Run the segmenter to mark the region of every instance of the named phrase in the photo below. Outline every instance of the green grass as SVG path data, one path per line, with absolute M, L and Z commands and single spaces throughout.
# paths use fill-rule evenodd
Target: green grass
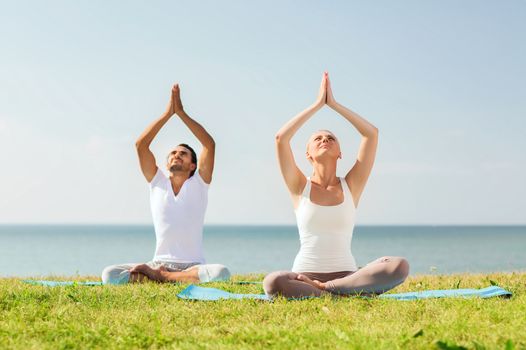
M 56 287 L 52 288 L 25 284 L 18 279 L 0 279 L 0 349 L 137 348 L 191 348 L 208 349 L 227 348 L 256 349 L 260 348 L 297 349 L 309 348 L 350 349 L 526 349 L 526 273 L 506 274 L 429 276 L 412 277 L 394 291 L 399 292 L 430 289 L 473 288 L 486 287 L 494 283 L 513 292 L 512 299 L 464 299 L 458 298 L 409 301 L 350 298 L 325 298 L 297 301 L 277 300 L 273 303 L 253 300 L 229 300 L 217 302 L 196 302 L 180 300 L 175 296 L 186 285 L 161 285 L 152 283 L 137 285 L 93 287 L 79 286 Z M 261 293 L 261 285 L 243 285 L 225 282 L 206 285 L 240 293 Z M 234 280 L 261 280 L 263 276 L 238 276 Z M 87 276 L 76 280 L 93 280 L 98 278 Z

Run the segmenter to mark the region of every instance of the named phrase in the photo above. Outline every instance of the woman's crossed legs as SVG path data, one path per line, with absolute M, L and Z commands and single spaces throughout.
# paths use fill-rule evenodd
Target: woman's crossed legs
M 409 265 L 406 259 L 399 257 L 392 257 L 388 256 L 377 259 L 355 272 L 346 271 L 327 273 L 317 273 L 311 272 L 299 273 L 284 271 L 273 272 L 265 277 L 263 285 L 266 294 L 271 297 L 279 295 L 289 298 L 293 298 L 311 296 L 320 296 L 325 294 L 350 295 L 360 294 L 365 295 L 381 294 L 391 289 L 404 282 L 409 273 Z

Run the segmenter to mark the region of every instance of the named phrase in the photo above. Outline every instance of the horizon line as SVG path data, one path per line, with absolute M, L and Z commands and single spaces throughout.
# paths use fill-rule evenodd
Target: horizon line
M 380 223 L 376 224 L 368 223 L 363 224 L 358 224 L 354 227 L 368 227 L 391 226 L 415 226 L 442 227 L 463 226 L 478 227 L 482 226 L 491 227 L 503 226 L 516 227 L 521 227 L 526 226 L 526 223 L 437 223 Z M 0 226 L 150 226 L 154 227 L 152 223 L 87 223 L 79 222 L 75 223 L 63 222 L 41 223 L 22 223 L 18 222 L 10 223 L 4 223 L 0 222 Z M 285 226 L 295 227 L 297 224 L 273 223 L 250 223 L 252 224 L 243 223 L 239 224 L 235 223 L 208 223 L 203 225 L 206 227 L 220 226 L 229 227 L 287 227 Z

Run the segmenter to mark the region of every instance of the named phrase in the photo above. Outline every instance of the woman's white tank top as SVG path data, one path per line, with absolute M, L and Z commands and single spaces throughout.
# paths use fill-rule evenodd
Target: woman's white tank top
M 300 250 L 296 256 L 292 270 L 294 272 L 324 272 L 353 271 L 357 270 L 356 262 L 351 252 L 351 243 L 355 221 L 355 214 L 356 210 L 350 190 L 345 180 L 339 177 L 342 188 L 344 200 L 341 204 L 330 206 L 323 206 L 315 204 L 310 200 L 311 180 L 308 178 L 298 206 L 295 211 L 301 244 Z

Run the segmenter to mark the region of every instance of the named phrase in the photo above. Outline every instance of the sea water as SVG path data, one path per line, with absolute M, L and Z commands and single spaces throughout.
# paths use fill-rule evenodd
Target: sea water
M 352 250 L 358 265 L 362 266 L 379 257 L 389 255 L 406 257 L 409 261 L 412 274 L 436 274 L 474 272 L 495 272 L 526 271 L 526 226 L 357 226 L 354 231 Z M 152 259 L 155 246 L 155 239 L 153 227 L 145 225 L 0 225 L 0 277 L 16 276 L 21 277 L 51 275 L 99 275 L 105 266 L 121 263 L 146 262 Z M 205 256 L 210 263 L 220 263 L 228 266 L 233 273 L 268 272 L 276 270 L 289 270 L 300 245 L 296 226 L 206 226 L 204 233 Z

